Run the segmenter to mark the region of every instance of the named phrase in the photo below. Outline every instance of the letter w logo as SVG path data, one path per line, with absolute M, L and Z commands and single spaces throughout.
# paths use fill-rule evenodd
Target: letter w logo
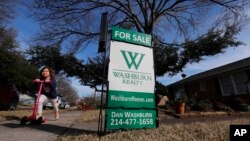
M 146 54 L 140 54 L 139 62 L 138 60 L 136 63 L 136 59 L 139 53 L 133 52 L 129 52 L 128 50 L 126 54 L 126 51 L 121 50 L 121 52 L 123 56 L 123 58 L 124 58 L 129 69 L 133 66 L 134 66 L 136 70 L 137 70 L 142 60 L 145 55 Z M 130 60 L 130 62 L 127 56 L 128 53 Z

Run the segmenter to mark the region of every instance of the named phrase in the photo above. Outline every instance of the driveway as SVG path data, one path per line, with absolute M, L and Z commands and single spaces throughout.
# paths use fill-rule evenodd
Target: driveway
M 53 141 L 57 139 L 57 137 L 67 131 L 73 124 L 75 119 L 81 115 L 83 111 L 78 110 L 63 112 L 60 114 L 60 118 L 59 120 L 55 120 L 54 114 L 52 114 L 46 115 L 47 120 L 45 124 L 39 125 L 23 125 L 25 126 L 20 125 L 20 121 L 16 120 L 12 120 L 8 121 L 0 122 L 0 134 L 1 140 L 6 141 L 27 141 L 31 140 L 44 141 Z

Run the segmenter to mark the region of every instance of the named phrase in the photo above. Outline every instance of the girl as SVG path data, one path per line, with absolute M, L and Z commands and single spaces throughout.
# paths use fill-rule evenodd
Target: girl
M 41 93 L 39 100 L 38 111 L 38 117 L 42 116 L 42 112 L 43 106 L 44 101 L 48 99 L 52 104 L 54 108 L 55 112 L 55 119 L 58 120 L 59 118 L 58 98 L 56 92 L 56 82 L 54 78 L 54 70 L 53 72 L 52 68 L 45 66 L 47 67 L 43 67 L 40 72 L 40 79 L 36 79 L 35 81 L 37 82 L 44 81 Z

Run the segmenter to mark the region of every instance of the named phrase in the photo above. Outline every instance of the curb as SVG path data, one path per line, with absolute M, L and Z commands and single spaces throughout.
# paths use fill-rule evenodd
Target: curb
M 166 110 L 161 109 L 159 110 L 158 108 L 159 112 L 160 112 L 171 116 L 175 118 L 190 118 L 201 117 L 205 118 L 206 117 L 227 116 L 241 116 L 250 115 L 250 112 L 225 112 L 221 111 L 209 112 L 201 112 L 195 111 L 182 114 L 177 114 L 173 112 L 170 112 Z
M 224 116 L 239 116 L 250 115 L 250 112 L 200 112 L 196 113 L 196 112 L 194 113 L 190 112 L 192 113 L 178 114 L 174 114 L 176 117 L 181 118 L 190 118 L 201 117 L 206 118 L 204 117 L 209 117 Z

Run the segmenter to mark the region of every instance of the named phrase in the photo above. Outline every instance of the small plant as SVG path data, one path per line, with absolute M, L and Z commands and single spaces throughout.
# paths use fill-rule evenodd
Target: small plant
M 245 99 L 241 97 L 239 97 L 235 98 L 235 100 L 233 102 L 232 107 L 237 111 L 250 111 L 250 105 L 248 105 L 246 99 Z
M 185 99 L 181 99 L 179 98 L 174 100 L 174 104 L 182 104 L 187 102 L 189 100 Z
M 185 104 L 189 103 L 189 100 L 186 98 L 179 98 L 175 100 L 174 103 L 179 104 Z

